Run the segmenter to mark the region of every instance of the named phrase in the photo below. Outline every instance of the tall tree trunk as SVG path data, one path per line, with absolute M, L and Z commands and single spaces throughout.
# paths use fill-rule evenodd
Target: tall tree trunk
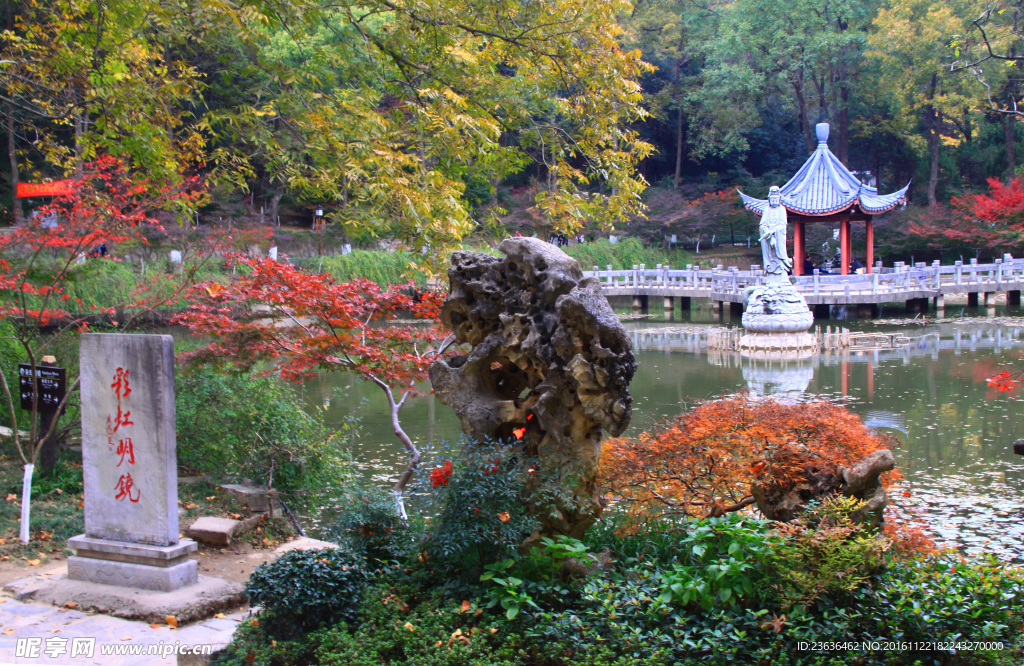
M 17 188 L 20 181 L 19 171 L 16 152 L 16 138 L 15 131 L 14 110 L 12 104 L 7 104 L 6 108 L 8 141 L 8 151 L 11 173 L 13 222 L 18 225 L 24 221 L 24 217 L 20 200 L 17 196 Z
M 681 104 L 677 113 L 677 141 L 676 160 L 674 182 L 674 187 L 678 188 L 681 180 L 681 171 L 683 159 L 683 110 Z
M 883 192 L 882 179 L 882 162 L 881 155 L 880 151 L 876 153 L 876 167 L 874 175 L 875 177 L 875 185 L 878 192 Z
M 1015 165 L 1015 117 L 1011 114 L 1006 114 L 1003 116 L 1004 130 L 1004 134 L 1007 168 L 1006 177 L 1008 183 L 1016 176 Z
M 274 191 L 274 193 L 270 201 L 270 219 L 272 225 L 276 224 L 278 216 L 279 203 L 284 193 L 284 186 L 278 186 Z
M 84 160 L 83 156 L 84 144 L 84 126 L 81 114 L 76 112 L 73 116 L 73 120 L 75 141 L 75 168 L 74 173 L 76 178 L 81 178 L 83 173 L 83 164 Z
M 927 193 L 929 207 L 936 207 L 938 203 L 936 195 L 939 168 L 940 128 L 941 116 L 937 109 L 930 104 L 924 108 L 928 120 L 927 124 L 929 128 L 928 145 L 931 156 L 930 172 Z M 928 99 L 934 99 L 937 89 L 937 75 L 933 74 L 928 95 Z
M 926 112 L 930 118 L 930 132 L 928 138 L 928 146 L 931 158 L 929 181 L 927 191 L 928 205 L 935 208 L 938 204 L 936 193 L 939 171 L 940 128 L 941 116 L 937 110 L 933 107 L 929 106 Z
M 840 102 L 837 116 L 838 126 L 837 144 L 836 145 L 838 157 L 843 164 L 849 165 L 849 120 L 848 101 L 849 93 L 844 81 L 840 85 Z
M 801 123 L 807 148 L 808 154 L 813 153 L 816 147 L 816 140 L 811 131 L 806 102 L 803 92 L 803 74 L 801 70 L 796 79 L 792 83 L 795 93 L 798 105 L 799 121 Z
M 676 160 L 674 180 L 674 187 L 678 188 L 680 184 L 683 155 L 683 110 L 680 98 L 680 91 L 681 69 L 683 62 L 680 56 L 676 61 L 674 87 L 674 98 L 678 106 L 677 114 L 676 151 Z M 679 48 L 682 49 L 682 41 Z

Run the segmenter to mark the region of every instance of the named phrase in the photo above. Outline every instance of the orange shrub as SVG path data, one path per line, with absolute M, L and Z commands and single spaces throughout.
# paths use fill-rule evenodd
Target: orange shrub
M 630 503 L 632 513 L 670 513 L 697 516 L 720 515 L 754 503 L 750 491 L 752 481 L 782 493 L 798 484 L 833 477 L 839 469 L 889 445 L 889 439 L 868 429 L 857 416 L 842 406 L 825 402 L 785 404 L 769 399 L 757 400 L 745 396 L 704 402 L 688 414 L 677 417 L 654 432 L 644 432 L 637 438 L 615 438 L 604 441 L 601 462 L 601 482 L 614 498 Z M 882 477 L 886 484 L 896 479 L 899 472 L 890 472 Z

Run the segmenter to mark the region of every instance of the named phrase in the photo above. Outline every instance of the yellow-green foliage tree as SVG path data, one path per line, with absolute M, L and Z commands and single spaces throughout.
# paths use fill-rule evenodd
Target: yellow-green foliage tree
M 544 185 L 538 190 L 535 206 L 552 227 L 571 232 L 587 221 L 608 226 L 639 211 L 643 180 L 635 174 L 635 164 L 651 150 L 628 125 L 645 116 L 637 78 L 649 68 L 637 51 L 624 51 L 618 44 L 617 14 L 630 8 L 628 3 L 573 0 L 527 3 L 510 0 L 379 0 L 326 3 L 310 0 L 284 4 L 264 3 L 234 16 L 238 21 L 237 42 L 252 50 L 235 66 L 252 78 L 251 101 L 212 114 L 208 121 L 212 131 L 231 138 L 214 156 L 221 174 L 244 181 L 265 173 L 274 183 L 325 204 L 329 217 L 351 227 L 387 230 L 418 248 L 451 246 L 472 229 L 473 221 L 465 197 L 466 182 L 482 179 L 490 184 L 535 162 Z
M 928 0 L 892 0 L 889 6 L 881 9 L 874 20 L 869 54 L 879 66 L 879 86 L 888 91 L 899 115 L 909 118 L 921 118 L 925 129 L 925 146 L 930 159 L 930 168 L 927 195 L 929 206 L 939 205 L 936 193 L 939 176 L 939 155 L 942 142 L 957 143 L 966 129 L 956 121 L 969 121 L 969 113 L 977 109 L 982 99 L 983 90 L 967 73 L 954 71 L 951 67 L 954 57 L 953 42 L 967 33 L 980 5 L 973 0 L 954 0 L 937 4 Z

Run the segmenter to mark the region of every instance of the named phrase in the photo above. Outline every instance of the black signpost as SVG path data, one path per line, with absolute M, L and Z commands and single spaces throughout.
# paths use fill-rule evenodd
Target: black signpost
M 38 380 L 38 393 L 40 402 L 37 412 L 55 411 L 65 395 L 67 383 L 65 368 L 36 365 L 36 376 Z M 18 368 L 21 399 L 21 406 L 23 410 L 31 411 L 33 407 L 33 388 L 32 367 L 28 364 L 20 364 Z
M 66 393 L 67 384 L 66 369 L 45 362 L 35 366 L 35 377 L 38 383 L 34 391 L 32 366 L 28 364 L 19 364 L 19 383 L 22 410 L 32 411 L 34 402 L 34 395 L 38 395 L 39 401 L 37 411 L 39 415 L 39 427 L 38 432 L 42 435 L 48 432 L 57 414 L 57 410 Z M 41 473 L 49 473 L 55 467 L 56 457 L 56 434 L 55 432 L 44 442 L 40 451 L 39 464 Z

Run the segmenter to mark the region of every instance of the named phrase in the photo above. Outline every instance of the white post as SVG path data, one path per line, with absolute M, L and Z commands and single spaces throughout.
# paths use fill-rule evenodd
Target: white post
M 23 543 L 29 543 L 30 504 L 31 498 L 31 485 L 33 474 L 34 464 L 25 464 L 24 469 L 21 510 L 21 519 L 19 539 Z

